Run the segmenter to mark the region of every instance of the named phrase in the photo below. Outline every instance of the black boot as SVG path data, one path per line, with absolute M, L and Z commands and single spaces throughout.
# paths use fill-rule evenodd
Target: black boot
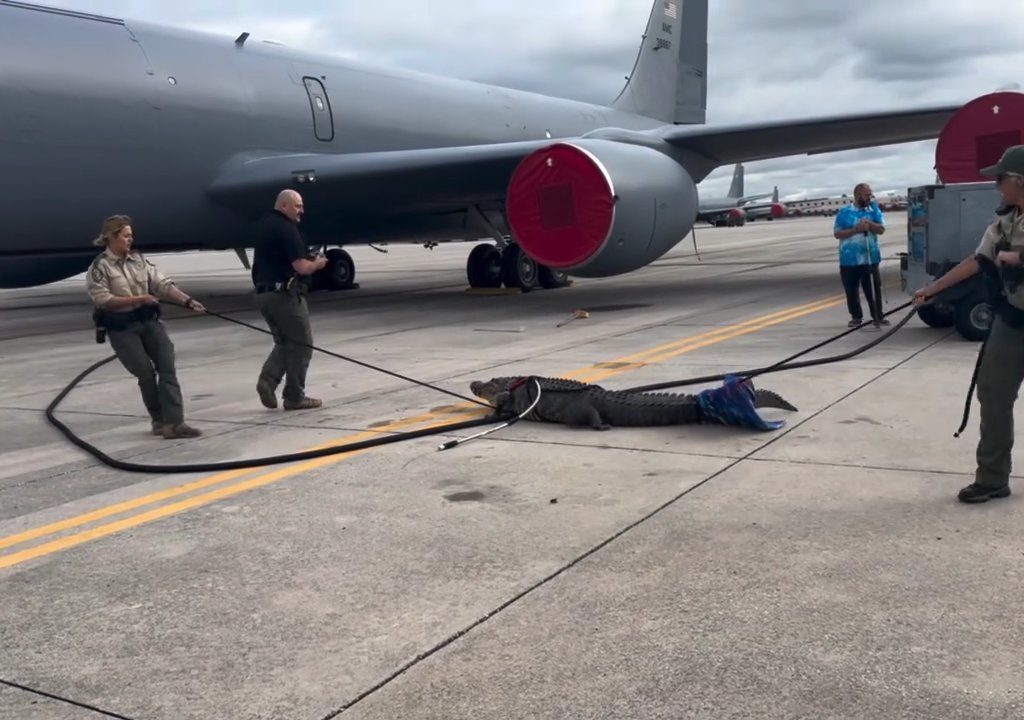
M 1009 487 L 1005 486 L 1001 488 L 987 488 L 978 486 L 975 482 L 959 490 L 958 501 L 965 503 L 979 503 L 986 502 L 991 499 L 1004 498 L 1010 496 L 1011 492 Z

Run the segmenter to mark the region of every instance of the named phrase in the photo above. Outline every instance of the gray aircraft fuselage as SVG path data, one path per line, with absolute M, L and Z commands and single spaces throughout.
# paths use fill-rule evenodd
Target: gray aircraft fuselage
M 90 244 L 106 215 L 123 212 L 145 220 L 134 227 L 140 250 L 251 248 L 252 222 L 211 199 L 206 190 L 228 162 L 247 153 L 352 153 L 470 145 L 576 136 L 605 126 L 644 131 L 665 123 L 601 106 L 404 71 L 369 67 L 344 60 L 304 53 L 252 39 L 240 45 L 227 38 L 93 16 L 0 4 L 0 195 L 7 210 L 0 234 L 0 286 L 12 287 L 51 281 L 83 271 L 97 250 Z M 375 212 L 360 202 L 342 236 L 322 239 L 337 244 L 401 238 L 411 232 L 424 233 L 424 226 Z M 440 215 L 430 233 L 440 239 L 462 237 L 466 232 L 459 217 Z M 318 94 L 330 104 L 320 111 L 313 105 Z M 376 201 L 386 210 L 388 197 Z M 307 207 L 307 219 L 319 209 Z

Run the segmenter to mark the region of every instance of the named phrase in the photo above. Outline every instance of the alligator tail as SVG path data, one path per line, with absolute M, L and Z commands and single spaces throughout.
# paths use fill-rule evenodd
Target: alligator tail
M 795 412 L 799 410 L 778 394 L 772 391 L 763 389 L 757 389 L 754 391 L 755 397 L 754 403 L 756 408 L 776 408 Z

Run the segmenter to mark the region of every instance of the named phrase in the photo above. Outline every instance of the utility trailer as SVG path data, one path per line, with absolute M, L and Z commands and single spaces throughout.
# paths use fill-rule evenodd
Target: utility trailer
M 974 254 L 988 225 L 992 223 L 1001 200 L 998 190 L 992 182 L 924 185 L 908 189 L 907 251 L 900 254 L 900 269 L 901 290 L 910 295 L 953 268 L 964 259 Z M 930 304 L 917 308 L 920 319 L 931 327 L 955 327 L 962 337 L 971 341 L 981 341 L 993 320 L 993 310 L 987 299 L 981 273 L 942 292 Z

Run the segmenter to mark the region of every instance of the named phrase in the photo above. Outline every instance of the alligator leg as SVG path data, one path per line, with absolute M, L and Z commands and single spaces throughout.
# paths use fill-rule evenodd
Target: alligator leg
M 602 431 L 608 430 L 612 427 L 605 422 L 596 408 L 588 402 L 586 403 L 581 402 L 574 403 L 565 409 L 564 419 L 564 423 L 572 427 L 589 427 L 595 430 Z

